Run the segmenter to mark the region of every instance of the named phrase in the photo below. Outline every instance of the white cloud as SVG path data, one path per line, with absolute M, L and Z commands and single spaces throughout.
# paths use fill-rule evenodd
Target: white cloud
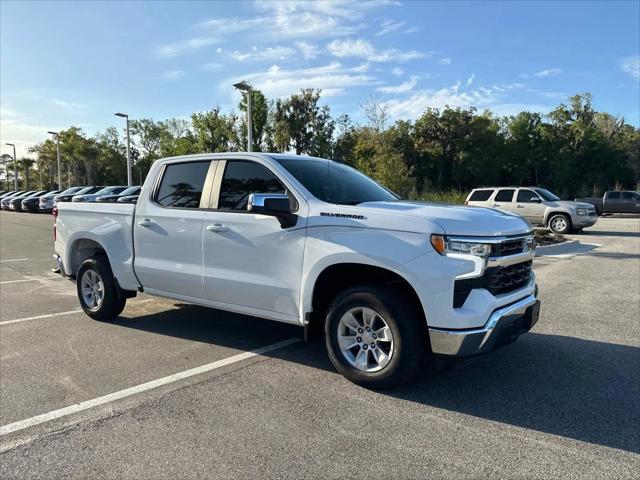
M 404 26 L 407 22 L 397 22 L 390 20 L 385 20 L 380 26 L 380 30 L 374 35 L 378 36 L 382 36 L 395 31 L 399 29 Z
M 318 49 L 316 46 L 303 41 L 298 41 L 300 42 L 295 42 L 295 45 L 302 54 L 305 59 L 313 59 L 317 57 L 318 53 Z
M 418 80 L 418 76 L 412 76 L 409 80 L 400 84 L 396 86 L 386 86 L 378 87 L 376 90 L 382 93 L 391 94 L 397 94 L 404 93 L 408 92 L 414 88 Z
M 402 76 L 404 74 L 404 70 L 403 69 L 399 67 L 396 67 L 391 70 L 391 72 L 392 74 L 398 77 Z
M 173 58 L 188 53 L 200 50 L 218 42 L 218 39 L 211 37 L 195 37 L 187 40 L 166 45 L 159 47 L 156 51 L 157 55 L 164 58 Z
M 198 25 L 201 29 L 206 29 L 216 35 L 223 35 L 231 33 L 246 32 L 250 37 L 259 38 L 281 39 L 285 37 L 292 38 L 316 38 L 352 35 L 362 30 L 367 26 L 364 22 L 365 14 L 371 10 L 379 7 L 398 4 L 398 2 L 380 0 L 376 1 L 356 2 L 346 0 L 326 1 L 302 1 L 288 0 L 273 1 L 258 1 L 254 3 L 262 14 L 252 18 L 219 18 L 207 20 Z
M 466 85 L 467 87 L 470 86 L 473 82 L 475 78 L 475 73 L 473 73 L 467 80 Z
M 412 27 L 404 31 L 405 34 L 409 34 L 418 32 L 419 30 L 420 29 L 416 27 Z
M 228 90 L 228 86 L 240 80 L 248 80 L 255 88 L 259 89 L 267 96 L 273 98 L 285 97 L 297 92 L 303 88 L 311 88 L 322 89 L 322 95 L 326 97 L 343 94 L 348 87 L 371 85 L 376 83 L 374 78 L 366 74 L 366 68 L 362 65 L 355 67 L 346 67 L 336 62 L 327 65 L 309 68 L 297 69 L 287 69 L 274 65 L 265 71 L 260 71 L 242 75 L 242 77 L 227 79 L 220 83 L 220 90 Z
M 181 70 L 168 70 L 157 76 L 156 78 L 160 80 L 169 81 L 177 81 L 181 79 L 185 76 L 185 72 Z
M 533 73 L 534 76 L 540 78 L 545 78 L 547 77 L 560 75 L 563 71 L 559 68 L 556 67 L 552 68 Z
M 2 153 L 13 153 L 11 147 L 4 146 L 6 142 L 16 144 L 16 156 L 19 157 L 32 155 L 28 152 L 28 148 L 42 141 L 48 137 L 46 132 L 50 130 L 58 130 L 59 126 L 39 124 L 21 114 L 11 107 L 3 104 L 0 108 L 0 143 L 3 149 Z
M 473 90 L 467 90 L 461 89 L 461 82 L 457 83 L 451 86 L 438 89 L 426 89 L 420 90 L 407 97 L 392 99 L 385 103 L 392 117 L 397 118 L 417 118 L 428 108 L 442 108 L 446 106 L 466 108 L 475 107 L 479 109 L 492 108 L 497 105 L 505 105 L 504 96 L 508 92 L 522 88 L 521 84 L 499 84 L 488 87 L 479 87 Z
M 238 50 L 227 52 L 221 48 L 218 53 L 223 53 L 238 61 L 270 61 L 283 60 L 296 53 L 296 50 L 290 47 L 278 46 L 261 48 L 253 46 L 251 50 L 245 51 L 238 51 Z
M 401 51 L 393 48 L 382 50 L 378 50 L 368 41 L 361 39 L 354 40 L 348 39 L 346 40 L 334 40 L 327 45 L 328 51 L 333 55 L 339 58 L 362 58 L 372 62 L 404 62 L 415 59 L 426 58 L 426 54 L 414 50 L 408 51 Z
M 64 109 L 71 113 L 78 114 L 85 114 L 87 110 L 87 106 L 81 103 L 75 102 L 71 102 L 55 98 L 50 100 L 50 101 L 55 107 Z
M 206 70 L 207 71 L 216 71 L 220 70 L 224 68 L 224 64 L 217 62 L 209 62 L 202 65 L 202 69 Z
M 620 60 L 620 67 L 623 72 L 631 75 L 633 78 L 640 79 L 640 55 L 628 57 Z
M 439 61 L 440 64 L 446 65 L 450 65 L 452 63 L 452 59 L 450 58 L 448 58 L 444 57 L 446 58 L 441 58 Z

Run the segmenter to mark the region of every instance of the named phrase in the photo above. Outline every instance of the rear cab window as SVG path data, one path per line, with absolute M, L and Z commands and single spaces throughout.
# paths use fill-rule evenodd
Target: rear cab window
M 515 189 L 499 189 L 494 199 L 494 201 L 499 202 L 512 202 L 514 197 Z
M 197 161 L 184 163 L 166 164 L 161 181 L 154 196 L 154 201 L 163 207 L 180 208 L 200 208 L 201 199 L 206 179 L 211 163 L 210 161 Z
M 484 201 L 488 201 L 494 191 L 493 189 L 483 189 L 481 190 L 476 190 L 472 192 L 468 200 L 469 201 L 477 201 L 479 202 Z

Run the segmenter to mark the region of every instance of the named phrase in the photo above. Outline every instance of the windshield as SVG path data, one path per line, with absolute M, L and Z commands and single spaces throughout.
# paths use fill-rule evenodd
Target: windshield
M 537 189 L 534 189 L 544 200 L 549 201 L 557 201 L 561 199 L 555 195 L 547 190 L 545 189 L 539 188 L 535 188 Z
M 85 187 L 74 193 L 78 195 L 87 194 L 91 193 L 96 187 L 91 186 L 89 187 Z
M 73 187 L 69 188 L 60 193 L 61 195 L 74 193 L 77 192 L 83 188 L 81 187 Z
M 312 158 L 304 159 L 295 159 L 275 158 L 275 160 L 294 176 L 312 195 L 321 200 L 328 203 L 347 205 L 356 205 L 360 203 L 376 201 L 391 201 L 398 200 L 397 196 L 360 172 L 343 164 L 328 160 Z
M 137 186 L 133 186 L 123 190 L 120 194 L 121 196 L 134 195 L 138 194 L 139 191 L 141 187 Z

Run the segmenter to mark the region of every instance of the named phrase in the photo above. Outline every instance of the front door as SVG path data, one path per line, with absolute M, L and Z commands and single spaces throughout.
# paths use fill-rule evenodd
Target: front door
M 206 297 L 223 308 L 229 306 L 245 313 L 294 322 L 298 320 L 301 277 L 305 238 L 304 220 L 307 215 L 300 215 L 296 227 L 283 228 L 275 217 L 247 212 L 248 197 L 252 193 L 291 193 L 272 171 L 265 165 L 254 161 L 230 160 L 220 162 L 213 189 L 213 193 L 212 208 L 204 212 L 203 246 L 204 250 L 204 284 Z M 306 203 L 300 202 L 299 209 L 306 210 Z
M 523 216 L 533 225 L 539 225 L 543 224 L 545 207 L 542 203 L 542 200 L 536 192 L 528 189 L 520 189 L 517 194 L 515 212 Z
M 164 292 L 196 298 L 204 298 L 202 271 L 203 206 L 201 202 L 208 202 L 208 191 L 204 184 L 209 185 L 215 169 L 216 162 L 206 161 L 195 161 L 186 163 L 165 164 L 160 182 L 154 192 L 140 198 L 137 207 L 134 222 L 135 271 L 142 285 L 149 291 Z

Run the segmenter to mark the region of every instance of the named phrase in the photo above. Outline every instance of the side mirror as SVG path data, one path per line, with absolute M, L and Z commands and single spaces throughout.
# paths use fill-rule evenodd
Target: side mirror
M 542 201 L 539 197 L 535 196 L 536 197 L 531 197 L 530 202 L 533 203 L 541 203 Z
M 284 194 L 270 194 L 252 193 L 249 197 L 247 206 L 247 210 L 253 213 L 273 216 L 277 218 L 282 228 L 288 228 L 295 225 L 297 221 L 297 215 L 291 212 L 296 208 L 292 206 L 292 202 L 288 195 Z

